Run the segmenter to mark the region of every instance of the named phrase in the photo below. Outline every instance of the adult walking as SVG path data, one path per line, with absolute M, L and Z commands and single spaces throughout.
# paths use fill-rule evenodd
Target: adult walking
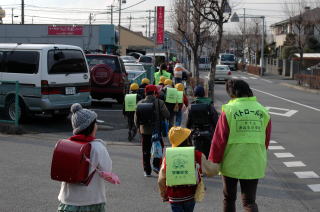
M 151 170 L 152 172 L 150 161 L 151 157 L 152 135 L 155 130 L 161 133 L 161 124 L 162 120 L 169 118 L 170 114 L 166 107 L 165 103 L 161 100 L 156 98 L 157 93 L 157 89 L 155 85 L 148 85 L 145 89 L 146 93 L 146 97 L 138 103 L 136 112 L 134 117 L 135 123 L 141 135 L 142 139 L 143 164 L 144 172 L 144 176 L 148 177 L 151 176 Z M 161 158 L 153 158 L 153 168 L 154 172 L 158 173 L 159 172 L 162 160 Z M 162 148 L 164 145 L 161 138 Z
M 256 192 L 259 179 L 264 177 L 267 163 L 267 149 L 269 144 L 271 131 L 271 121 L 267 109 L 260 104 L 247 83 L 242 80 L 229 80 L 226 84 L 226 90 L 231 99 L 228 103 L 222 106 L 222 112 L 218 122 L 212 142 L 209 158 L 212 162 L 221 164 L 221 173 L 223 181 L 223 186 L 224 202 L 223 211 L 228 212 L 236 211 L 235 203 L 237 192 L 237 184 L 240 180 L 241 193 L 242 201 L 245 211 L 252 212 L 257 212 L 258 208 L 256 201 Z
M 172 74 L 168 72 L 167 71 L 167 65 L 163 63 L 162 65 L 161 63 L 160 70 L 158 72 L 154 73 L 154 81 L 155 79 L 154 84 L 157 85 L 158 85 L 160 81 L 160 77 L 163 76 L 167 79 L 171 79 L 172 78 Z

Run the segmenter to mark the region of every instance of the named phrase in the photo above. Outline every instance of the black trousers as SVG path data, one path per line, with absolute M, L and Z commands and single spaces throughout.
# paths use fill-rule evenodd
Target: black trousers
M 237 179 L 224 176 L 222 176 L 223 182 L 223 186 L 224 202 L 223 211 L 226 212 L 235 212 L 236 210 L 235 202 L 237 197 L 237 184 L 239 180 L 240 182 L 241 192 L 242 204 L 245 212 L 258 212 L 258 207 L 255 201 L 256 199 L 256 194 L 258 182 L 258 179 L 249 180 Z
M 152 170 L 150 161 L 151 157 L 151 150 L 152 144 L 151 139 L 152 135 L 146 135 L 142 134 L 142 144 L 143 162 L 143 167 L 146 174 L 151 174 L 151 172 Z M 162 158 L 153 158 L 153 160 L 152 164 L 154 168 L 160 169 L 162 161 Z M 164 146 L 163 140 L 161 140 L 162 150 Z
M 206 157 L 207 158 L 208 158 L 211 146 L 211 138 L 208 136 L 202 136 L 198 137 L 193 137 L 193 145 L 195 148 L 197 150 L 203 153 Z

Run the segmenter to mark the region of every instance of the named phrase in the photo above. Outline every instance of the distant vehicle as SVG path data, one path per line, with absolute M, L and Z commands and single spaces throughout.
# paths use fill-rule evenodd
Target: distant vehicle
M 143 64 L 153 64 L 153 57 L 149 56 L 143 56 L 145 55 L 141 56 L 140 57 L 137 62 Z
M 140 56 L 142 56 L 144 55 L 138 52 L 131 52 L 126 55 L 132 56 L 137 59 L 139 59 Z
M 141 64 L 134 63 L 132 64 L 125 64 L 125 67 L 128 74 L 128 80 L 131 82 L 137 77 L 142 74 L 146 73 L 146 72 L 143 65 Z
M 228 65 L 216 65 L 215 81 L 226 81 L 230 79 L 231 74 L 232 74 Z M 208 73 L 208 77 L 209 79 L 209 75 Z
M 91 85 L 91 96 L 95 99 L 100 100 L 104 98 L 112 98 L 117 99 L 118 103 L 122 103 L 123 101 L 126 90 L 128 87 L 127 73 L 124 64 L 119 56 L 114 55 L 100 54 L 87 54 L 86 57 L 90 68 L 91 80 L 90 79 Z
M 202 70 L 210 70 L 211 66 L 210 58 L 208 57 L 200 57 L 199 60 L 199 69 Z
M 135 63 L 137 60 L 135 57 L 131 56 L 120 56 L 120 57 L 124 63 Z
M 228 65 L 231 70 L 235 71 L 236 69 L 236 59 L 234 54 L 225 53 L 221 53 L 220 55 L 219 53 L 219 65 Z
M 20 86 L 19 99 L 19 114 L 15 113 L 15 88 L 14 84 L 7 82 L 0 83 L 0 108 L 4 108 L 5 114 L 9 120 L 16 120 L 17 118 L 21 121 L 27 120 L 30 114 L 43 113 L 62 115 L 67 116 L 70 110 L 70 106 L 74 103 L 79 103 L 83 106 L 90 106 L 91 102 L 90 92 L 89 73 L 84 53 L 80 47 L 68 45 L 50 44 L 15 44 L 0 44 L 0 81 L 19 81 Z
M 148 53 L 145 55 L 151 57 L 155 59 L 155 65 L 156 67 L 161 65 L 162 63 L 166 63 L 167 61 L 167 57 L 166 53 Z

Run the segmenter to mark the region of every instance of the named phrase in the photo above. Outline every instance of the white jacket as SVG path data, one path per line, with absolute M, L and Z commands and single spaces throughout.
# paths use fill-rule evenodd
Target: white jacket
M 61 187 L 60 192 L 58 198 L 61 203 L 71 205 L 78 206 L 82 206 L 102 203 L 106 203 L 106 196 L 105 181 L 99 176 L 97 171 L 92 178 L 92 179 L 88 186 L 77 184 L 72 184 L 64 182 L 61 183 Z M 95 140 L 91 142 L 91 147 L 90 160 L 95 167 L 99 167 L 102 171 L 111 172 L 112 170 L 112 161 L 107 150 L 105 142 L 99 139 L 95 139 Z M 94 167 L 90 166 L 89 174 L 94 171 Z

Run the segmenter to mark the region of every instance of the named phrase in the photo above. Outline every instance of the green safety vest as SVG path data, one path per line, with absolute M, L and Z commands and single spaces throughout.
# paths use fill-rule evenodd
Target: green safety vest
M 125 99 L 125 111 L 128 112 L 136 111 L 137 103 L 137 94 L 126 94 Z
M 222 175 L 239 179 L 258 179 L 264 177 L 267 163 L 267 156 L 265 144 L 266 134 L 266 128 L 270 119 L 270 116 L 267 109 L 257 102 L 256 97 L 244 97 L 242 98 L 237 98 L 229 101 L 229 103 L 222 106 L 222 111 L 225 112 L 229 128 L 229 135 L 221 167 L 221 171 Z
M 177 91 L 177 103 L 183 103 L 183 91 Z
M 193 147 L 176 147 L 172 148 L 167 148 L 166 151 L 166 186 L 188 185 L 194 185 L 196 184 L 197 174 L 195 168 L 195 148 Z
M 155 84 L 158 85 L 160 81 L 160 77 L 163 76 L 167 78 L 165 79 L 171 79 L 171 73 L 168 72 L 164 70 L 162 70 L 162 76 L 160 72 L 161 71 L 159 71 L 155 73 L 154 72 Z
M 166 97 L 165 102 L 170 103 L 176 103 L 177 101 L 177 89 L 175 88 L 169 88 L 169 86 L 166 90 Z

